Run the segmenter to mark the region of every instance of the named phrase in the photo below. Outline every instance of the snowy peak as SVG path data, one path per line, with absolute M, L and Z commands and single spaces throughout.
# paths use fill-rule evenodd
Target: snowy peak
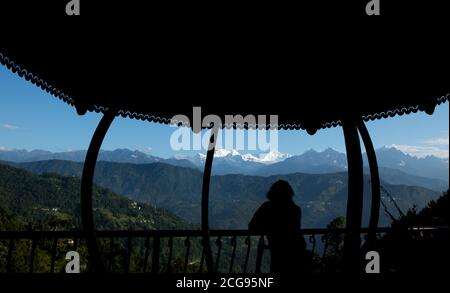
M 224 159 L 233 161 L 237 161 L 252 162 L 264 164 L 271 164 L 279 162 L 291 157 L 291 154 L 286 154 L 276 151 L 266 152 L 268 153 L 252 154 L 248 153 L 246 154 L 242 154 L 238 151 L 234 149 L 232 150 L 223 149 L 219 149 L 215 151 L 214 157 L 214 161 Z M 192 157 L 190 161 L 204 161 L 206 158 L 206 154 L 198 153 L 197 156 Z
M 260 160 L 260 158 L 252 154 L 246 154 L 242 155 L 243 160 L 245 161 L 249 161 L 258 162 L 256 161 Z
M 264 153 L 259 155 L 259 162 L 266 164 L 270 164 L 279 162 L 291 157 L 291 155 L 289 154 L 284 154 L 277 151 L 270 151 L 272 152 Z
M 288 154 L 284 154 L 277 151 L 270 151 L 272 152 L 265 153 L 261 153 L 258 155 L 248 154 L 242 155 L 242 157 L 244 161 L 248 161 L 260 163 L 265 164 L 271 164 L 282 161 L 287 158 L 291 157 L 292 156 Z
M 215 150 L 214 157 L 220 158 L 220 157 L 237 156 L 241 156 L 241 155 L 237 150 L 217 149 L 219 150 Z

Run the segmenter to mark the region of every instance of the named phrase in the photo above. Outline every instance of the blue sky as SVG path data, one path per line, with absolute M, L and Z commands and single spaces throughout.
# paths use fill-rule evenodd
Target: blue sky
M 0 149 L 24 149 L 28 150 L 41 149 L 57 152 L 71 150 L 86 149 L 88 145 L 93 132 L 101 116 L 96 113 L 88 113 L 83 116 L 78 116 L 75 109 L 12 73 L 0 64 Z M 418 156 L 433 155 L 448 158 L 449 140 L 449 102 L 436 108 L 435 114 L 431 116 L 422 113 L 368 122 L 367 125 L 376 148 L 388 145 L 394 145 L 405 152 Z M 176 154 L 181 155 L 192 155 L 200 151 L 188 151 L 174 152 L 170 146 L 170 137 L 175 129 L 168 126 L 118 117 L 114 122 L 101 148 L 110 150 L 118 148 L 136 149 L 161 157 L 170 157 Z M 318 131 L 313 137 L 302 131 L 280 131 L 278 135 L 278 150 L 283 153 L 300 154 L 309 149 L 324 150 L 329 146 L 341 152 L 346 152 L 341 127 Z M 243 150 L 242 153 L 256 153 L 259 151 L 249 151 Z

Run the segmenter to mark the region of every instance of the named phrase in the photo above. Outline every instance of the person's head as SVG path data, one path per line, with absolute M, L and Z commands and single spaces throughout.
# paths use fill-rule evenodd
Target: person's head
M 292 188 L 288 182 L 284 180 L 279 180 L 274 183 L 273 184 L 267 194 L 267 198 L 272 201 L 291 201 L 294 194 L 294 192 Z

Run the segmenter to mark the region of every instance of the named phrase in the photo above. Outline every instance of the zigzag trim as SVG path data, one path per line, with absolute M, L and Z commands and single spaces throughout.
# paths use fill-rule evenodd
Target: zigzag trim
M 75 103 L 74 99 L 27 70 L 22 68 L 0 52 L 0 63 L 5 66 L 12 72 L 29 81 L 48 93 L 70 105 L 75 107 Z M 189 127 L 189 124 L 184 121 L 179 121 L 153 115 L 134 112 L 119 109 L 118 114 L 123 117 L 158 123 Z M 273 129 L 274 128 L 286 130 L 307 130 L 301 123 L 285 124 L 284 123 L 278 124 L 239 124 L 233 123 L 232 125 L 228 124 L 222 124 L 221 128 L 246 129 L 250 128 L 269 129 Z M 361 118 L 367 122 L 367 121 L 391 117 L 418 112 L 419 111 L 424 111 L 421 105 L 417 105 L 378 113 L 365 115 Z M 341 120 L 322 123 L 317 130 L 320 129 L 330 128 L 343 125 Z M 87 110 L 91 112 L 104 113 L 109 110 L 108 108 L 100 105 L 90 105 Z M 437 106 L 450 100 L 450 92 L 444 96 L 438 97 L 436 99 Z M 201 127 L 204 129 L 208 127 Z

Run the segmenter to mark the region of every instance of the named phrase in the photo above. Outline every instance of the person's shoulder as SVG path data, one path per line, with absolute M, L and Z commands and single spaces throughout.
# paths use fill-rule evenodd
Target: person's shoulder
M 266 202 L 262 203 L 258 210 L 262 212 L 269 211 L 273 210 L 274 208 L 274 204 L 273 202 L 269 200 L 270 201 L 264 201 Z
M 273 205 L 273 201 L 272 203 L 269 199 L 269 201 L 265 201 L 260 207 L 261 208 L 269 208 Z
M 293 206 L 294 206 L 294 210 L 300 212 L 301 212 L 301 210 L 300 206 L 294 203 Z

